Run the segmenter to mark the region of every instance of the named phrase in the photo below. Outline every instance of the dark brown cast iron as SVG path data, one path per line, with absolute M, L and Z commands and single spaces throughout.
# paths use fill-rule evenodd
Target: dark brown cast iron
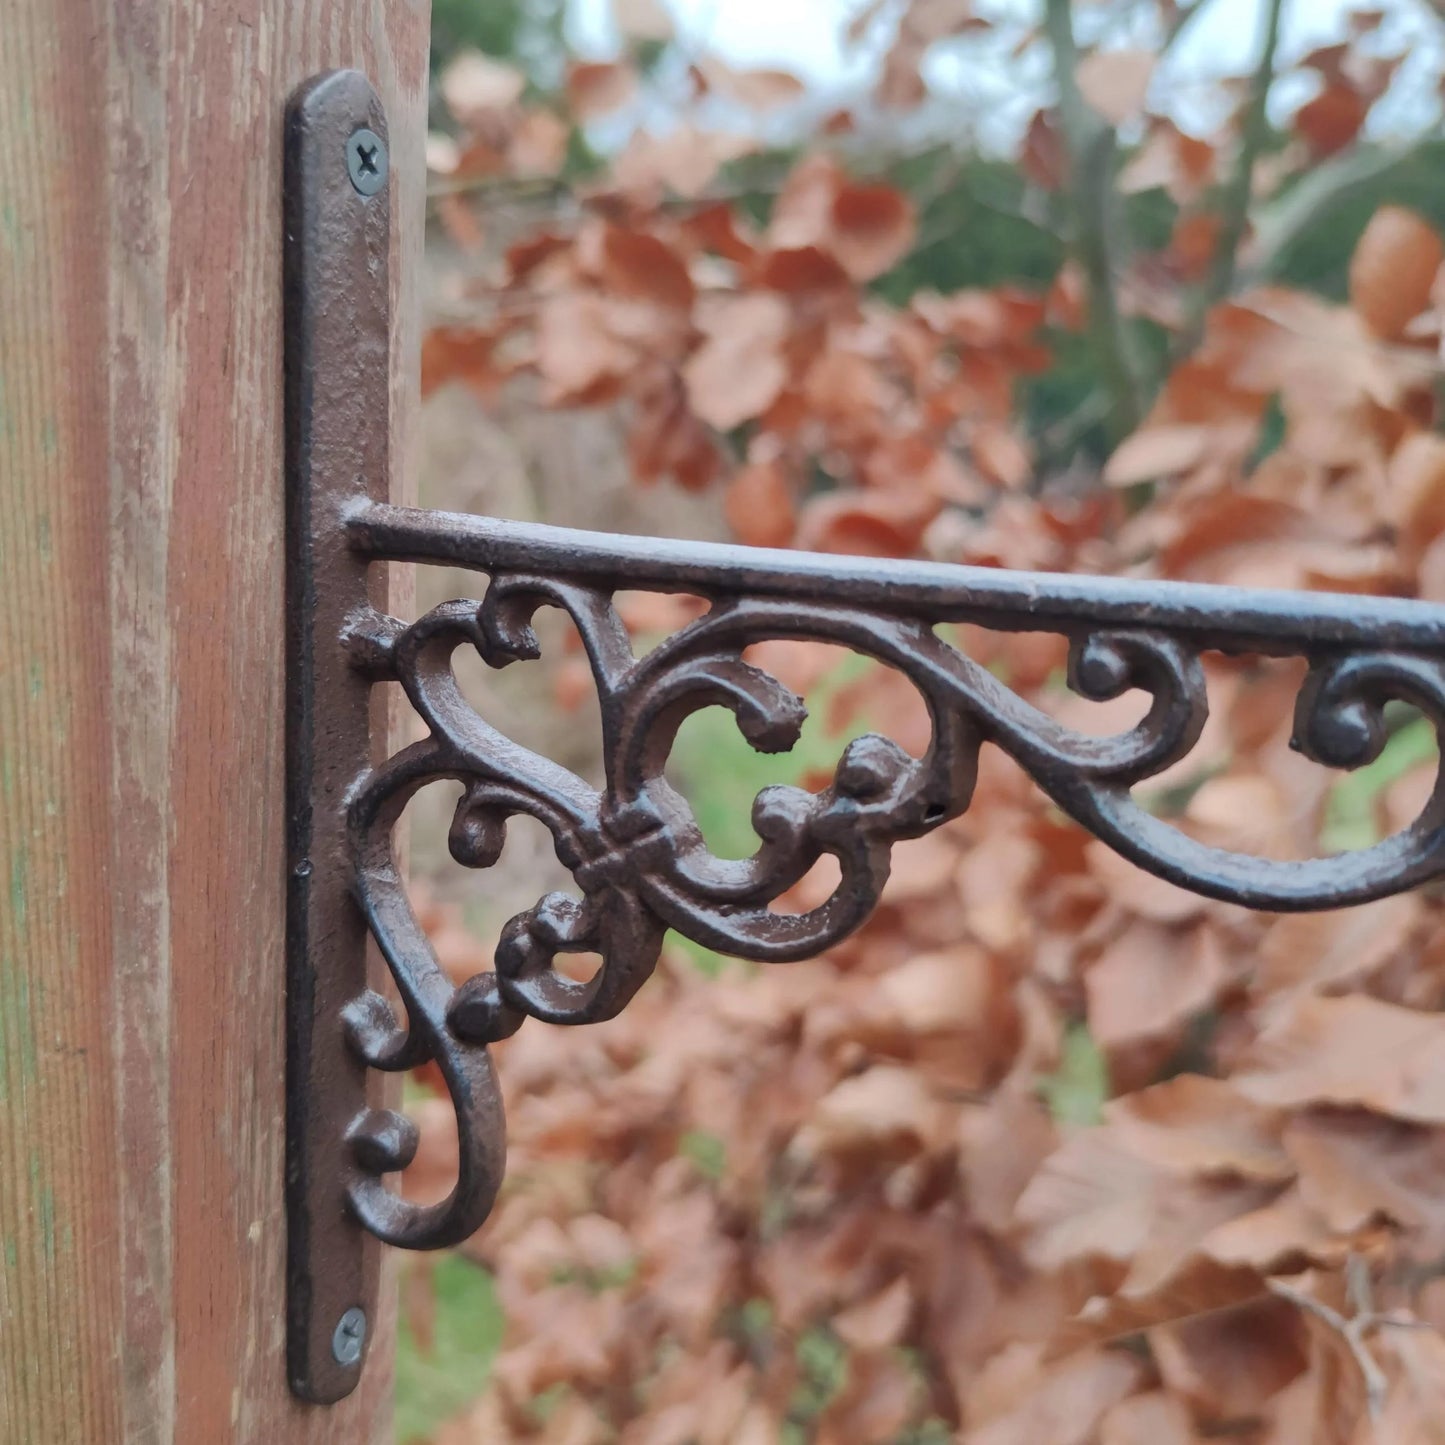
M 372 698 L 367 680 L 350 667 L 336 640 L 354 609 L 368 605 L 368 567 L 349 545 L 343 511 L 359 499 L 388 495 L 390 283 L 389 190 L 363 197 L 348 175 L 347 139 L 359 128 L 387 137 L 382 106 L 364 76 L 340 71 L 314 79 L 293 100 L 286 124 L 284 226 L 286 349 L 288 800 L 287 1040 L 288 1372 L 295 1392 L 318 1403 L 342 1399 L 357 1383 L 376 1292 L 380 1246 L 358 1228 L 349 1198 L 359 1166 L 350 1134 L 367 1115 L 368 1065 L 347 1039 L 342 1017 L 367 988 L 367 928 L 345 884 L 353 867 L 344 811 L 347 792 L 372 759 Z M 360 1339 L 342 1328 L 360 1310 Z
M 365 1235 L 415 1249 L 455 1244 L 483 1223 L 501 1181 L 503 1117 L 485 1046 L 514 1032 L 528 1016 L 564 1025 L 612 1018 L 652 973 L 667 928 L 725 954 L 778 963 L 813 956 L 858 928 L 880 900 L 893 842 L 922 835 L 968 808 L 983 743 L 1006 751 L 1063 811 L 1144 869 L 1206 896 L 1277 911 L 1332 909 L 1397 893 L 1445 873 L 1445 787 L 1440 782 L 1416 822 L 1380 844 L 1338 856 L 1286 863 L 1201 845 L 1137 805 L 1130 791 L 1190 753 L 1208 714 L 1202 654 L 1209 651 L 1304 658 L 1308 671 L 1295 707 L 1295 747 L 1325 767 L 1355 769 L 1378 756 L 1386 738 L 1385 704 L 1400 700 L 1445 724 L 1445 609 L 1420 603 L 849 559 L 611 536 L 393 506 L 383 503 L 386 349 L 384 190 L 368 203 L 349 195 L 343 133 L 363 122 L 384 136 L 379 109 L 360 78 L 346 75 L 308 91 L 293 127 L 290 329 L 292 628 L 291 1168 L 293 1381 L 315 1399 L 355 1380 L 329 1366 L 330 1320 L 351 1302 L 330 1272 L 362 1282 Z M 760 848 L 750 860 L 716 859 L 663 770 L 680 724 L 699 708 L 727 707 L 755 750 L 786 751 L 798 738 L 804 703 L 742 653 L 770 637 L 827 640 L 879 660 L 908 676 L 930 709 L 934 738 L 921 760 L 876 734 L 849 743 L 827 789 L 765 788 L 751 803 Z M 407 903 L 391 842 L 396 819 L 419 788 L 442 779 L 461 785 L 449 842 L 458 862 L 483 869 L 499 858 L 509 817 L 528 814 L 548 827 L 580 896 L 550 893 L 504 927 L 493 970 L 453 990 Z M 497 732 L 462 697 L 451 656 L 469 647 L 496 669 L 540 654 L 531 619 L 542 606 L 565 610 L 583 637 L 601 706 L 606 778 L 600 789 Z M 1067 637 L 1072 688 L 1099 701 L 1141 688 L 1153 701 L 1137 726 L 1114 737 L 1086 736 L 1055 722 L 935 633 L 944 621 Z M 416 1135 L 402 1115 L 365 1104 L 365 1071 L 402 1069 L 437 1062 L 457 1108 L 461 1172 L 448 1200 L 423 1208 L 388 1192 L 381 1177 L 408 1162 Z M 364 589 L 367 565 L 399 561 L 466 567 L 488 578 L 482 599 L 447 602 L 409 625 L 372 607 Z M 620 589 L 696 594 L 710 604 L 703 615 L 639 658 L 613 603 Z M 379 762 L 370 755 L 365 694 L 375 682 L 398 682 L 427 728 L 426 738 Z M 773 904 L 825 853 L 835 857 L 842 879 L 826 903 L 800 916 L 773 912 Z M 364 982 L 364 934 L 380 945 L 406 1020 Z M 598 953 L 603 963 L 585 985 L 552 969 L 561 952 Z

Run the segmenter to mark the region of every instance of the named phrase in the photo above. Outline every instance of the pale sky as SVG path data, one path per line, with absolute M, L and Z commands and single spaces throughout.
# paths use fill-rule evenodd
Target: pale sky
M 824 92 L 864 85 L 876 55 L 846 50 L 841 36 L 848 17 L 861 7 L 862 0 L 665 0 L 685 40 L 737 64 L 784 67 Z M 1247 71 L 1257 49 L 1264 0 L 1212 0 L 1207 10 L 1194 23 L 1159 81 L 1168 108 L 1196 130 L 1209 121 L 1206 113 L 1191 115 L 1191 84 L 1196 96 L 1206 93 L 1208 77 Z M 1370 0 L 1389 14 L 1378 43 L 1410 50 L 1410 57 L 1391 97 L 1371 120 L 1374 131 L 1418 127 L 1426 113 L 1438 114 L 1435 86 L 1441 64 L 1445 28 L 1427 10 L 1423 0 Z M 997 110 L 1007 128 L 1025 122 L 1035 106 L 1040 79 L 1007 62 L 961 64 L 944 49 L 927 73 L 936 90 L 971 98 L 987 114 Z M 1365 5 L 1365 0 L 1286 0 L 1283 51 L 1286 60 L 1343 36 L 1346 14 Z M 600 55 L 616 49 L 609 0 L 571 0 L 570 30 L 580 48 Z M 978 13 L 995 18 L 1036 16 L 1042 0 L 978 0 Z M 1282 83 L 1275 94 L 1276 109 L 1287 115 L 1304 96 Z

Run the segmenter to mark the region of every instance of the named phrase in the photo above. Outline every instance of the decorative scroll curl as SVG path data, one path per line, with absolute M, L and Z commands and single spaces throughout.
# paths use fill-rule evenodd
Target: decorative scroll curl
M 456 1103 L 461 1163 L 454 1193 L 437 1206 L 413 1206 L 384 1189 L 380 1175 L 406 1166 L 417 1141 L 402 1115 L 376 1110 L 357 1123 L 352 1143 L 366 1176 L 351 1197 L 361 1221 L 385 1241 L 424 1248 L 464 1239 L 488 1213 L 503 1170 L 501 1107 L 484 1045 L 511 1034 L 528 1016 L 558 1024 L 594 1023 L 619 1013 L 654 969 L 667 928 L 725 954 L 776 963 L 815 955 L 859 927 L 880 901 L 894 842 L 921 836 L 969 807 L 982 742 L 1005 750 L 1064 812 L 1137 864 L 1199 894 L 1269 910 L 1321 909 L 1363 902 L 1406 889 L 1445 870 L 1445 784 L 1439 782 L 1416 822 L 1381 844 L 1341 856 L 1286 862 L 1231 854 L 1193 840 L 1137 805 L 1130 790 L 1185 757 L 1198 740 L 1208 711 L 1201 652 L 1220 631 L 1079 620 L 1070 627 L 1069 685 L 1096 701 L 1139 688 L 1152 699 L 1145 717 L 1128 732 L 1100 739 L 1063 727 L 936 635 L 931 615 L 838 599 L 800 582 L 789 596 L 752 595 L 712 578 L 708 612 L 639 659 L 612 602 L 613 589 L 635 580 L 572 578 L 559 571 L 495 568 L 483 600 L 447 602 L 408 627 L 372 612 L 357 618 L 346 641 L 357 665 L 375 679 L 399 681 L 430 734 L 360 778 L 348 803 L 357 895 L 406 1005 L 405 1028 L 378 994 L 357 999 L 347 1017 L 354 1045 L 369 1066 L 392 1071 L 435 1060 Z M 898 670 L 917 688 L 932 718 L 931 744 L 921 759 L 876 734 L 850 742 L 824 790 L 766 787 L 751 806 L 760 848 L 748 860 L 720 860 L 709 851 L 686 802 L 665 779 L 664 767 L 683 720 L 710 705 L 730 709 L 745 740 L 760 752 L 785 752 L 796 742 L 805 714 L 802 699 L 742 656 L 751 643 L 782 637 L 834 642 Z M 461 783 L 449 845 L 459 863 L 485 869 L 500 857 L 509 818 L 527 814 L 547 827 L 581 897 L 551 892 L 504 927 L 492 970 L 453 990 L 408 906 L 390 840 L 399 814 L 419 788 L 441 779 Z M 600 701 L 606 773 L 601 791 L 491 728 L 464 699 L 453 672 L 453 653 L 470 646 L 494 669 L 540 655 L 532 617 L 545 605 L 568 612 L 584 641 Z M 1378 756 L 1386 740 L 1385 704 L 1403 700 L 1445 725 L 1445 670 L 1437 655 L 1390 646 L 1318 646 L 1309 637 L 1289 648 L 1311 664 L 1296 706 L 1294 744 L 1305 756 L 1333 768 L 1357 768 Z M 841 879 L 824 904 L 798 915 L 771 908 L 825 853 L 836 860 Z M 595 952 L 602 965 L 585 984 L 554 969 L 558 954 Z

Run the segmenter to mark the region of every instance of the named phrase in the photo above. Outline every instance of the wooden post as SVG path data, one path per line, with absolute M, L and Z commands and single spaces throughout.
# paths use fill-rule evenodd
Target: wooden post
M 362 1388 L 332 1410 L 294 1404 L 285 1385 L 283 1277 L 283 524 L 280 196 L 283 113 L 288 93 L 314 71 L 351 65 L 371 75 L 390 113 L 395 216 L 394 471 L 403 471 L 412 420 L 429 12 L 422 0 L 0 0 L 0 1212 L 0 1445 L 286 1445 L 387 1440 L 391 1316 L 382 1315 Z

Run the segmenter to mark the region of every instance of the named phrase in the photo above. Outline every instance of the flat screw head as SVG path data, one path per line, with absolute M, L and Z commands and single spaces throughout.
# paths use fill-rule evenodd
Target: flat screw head
M 360 1360 L 365 1339 L 367 1323 L 364 1311 L 357 1306 L 347 1310 L 340 1319 L 333 1334 L 332 1346 L 334 1359 L 343 1366 L 353 1366 Z
M 372 196 L 379 192 L 385 184 L 388 173 L 388 155 L 384 142 L 371 129 L 361 128 L 350 134 L 346 147 L 348 173 L 355 189 L 364 196 Z

